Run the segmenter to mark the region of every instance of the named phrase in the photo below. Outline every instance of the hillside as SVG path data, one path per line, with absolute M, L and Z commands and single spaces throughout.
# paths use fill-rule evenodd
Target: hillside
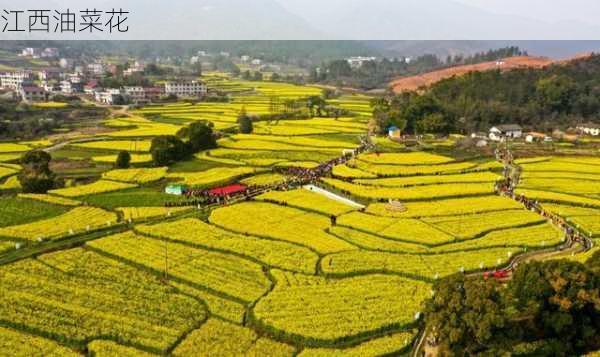
M 460 76 L 471 72 L 480 71 L 485 71 L 497 69 L 507 70 L 526 67 L 541 68 L 553 63 L 553 61 L 544 57 L 519 56 L 504 59 L 500 61 L 493 61 L 470 65 L 463 65 L 430 72 L 424 74 L 401 78 L 394 81 L 389 84 L 396 94 L 407 91 L 413 91 L 425 86 L 425 88 L 444 79 L 450 78 L 454 76 Z

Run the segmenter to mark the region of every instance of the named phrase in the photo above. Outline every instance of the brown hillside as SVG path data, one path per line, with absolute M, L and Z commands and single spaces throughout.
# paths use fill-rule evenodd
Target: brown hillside
M 408 77 L 400 78 L 390 83 L 390 85 L 395 93 L 417 90 L 422 87 L 427 87 L 441 80 L 455 76 L 459 76 L 476 71 L 485 71 L 497 69 L 506 70 L 527 67 L 540 68 L 552 64 L 553 60 L 543 57 L 519 56 L 504 59 L 497 61 L 493 61 L 470 65 L 465 65 L 448 68 L 419 75 Z

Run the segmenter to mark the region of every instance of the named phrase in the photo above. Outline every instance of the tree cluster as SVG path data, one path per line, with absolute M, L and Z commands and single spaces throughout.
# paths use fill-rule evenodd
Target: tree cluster
M 523 349 L 530 349 L 530 355 L 566 356 L 583 354 L 600 349 L 600 251 L 584 264 L 564 260 L 529 263 L 519 267 L 506 288 L 496 281 L 479 278 L 468 278 L 461 274 L 436 282 L 434 297 L 427 302 L 425 312 L 427 328 L 432 337 L 436 338 L 442 351 L 448 355 L 498 355 Z
M 463 76 L 450 78 L 437 83 L 421 93 L 416 92 L 405 93 L 384 99 L 380 99 L 374 103 L 376 113 L 372 127 L 383 128 L 387 125 L 394 124 L 401 128 L 405 125 L 406 133 L 428 132 L 433 133 L 461 132 L 467 134 L 471 132 L 486 130 L 493 125 L 513 123 L 541 131 L 550 131 L 555 128 L 568 128 L 584 121 L 598 121 L 600 110 L 600 55 L 592 55 L 591 57 L 580 59 L 567 64 L 558 64 L 540 69 L 518 69 L 507 71 L 474 72 Z
M 23 169 L 19 175 L 18 178 L 24 193 L 45 193 L 50 190 L 59 186 L 61 182 L 51 170 L 49 166 L 51 159 L 51 155 L 41 150 L 35 150 L 25 153 L 20 161 Z
M 171 135 L 159 136 L 152 139 L 150 152 L 155 166 L 167 166 L 176 162 L 187 159 L 193 154 L 205 150 L 211 149 L 217 147 L 216 139 L 212 129 L 212 124 L 199 121 L 191 124 L 179 132 L 177 136 Z M 187 138 L 187 141 L 182 140 Z

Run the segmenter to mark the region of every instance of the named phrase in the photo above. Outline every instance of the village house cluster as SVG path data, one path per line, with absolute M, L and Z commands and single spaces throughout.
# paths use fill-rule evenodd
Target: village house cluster
M 200 80 L 178 78 L 173 80 L 142 86 L 134 86 L 104 87 L 100 84 L 107 78 L 117 75 L 117 65 L 98 61 L 89 63 L 77 62 L 71 59 L 62 58 L 53 61 L 58 65 L 37 70 L 19 70 L 0 72 L 0 87 L 5 96 L 10 94 L 14 98 L 27 102 L 46 101 L 57 95 L 72 96 L 84 96 L 99 103 L 110 105 L 117 104 L 137 104 L 157 101 L 166 96 L 174 96 L 180 98 L 197 98 L 207 95 L 207 85 Z M 23 57 L 34 58 L 56 58 L 59 54 L 57 49 L 49 48 L 25 48 L 19 55 Z M 140 61 L 136 61 L 122 72 L 122 77 L 139 76 L 144 78 L 145 64 Z

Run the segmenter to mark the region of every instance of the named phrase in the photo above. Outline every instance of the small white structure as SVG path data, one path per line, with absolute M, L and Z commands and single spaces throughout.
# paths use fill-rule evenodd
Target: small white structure
M 600 136 L 600 124 L 593 123 L 589 122 L 591 123 L 587 123 L 581 124 L 576 127 L 579 132 L 587 135 L 596 136 Z
M 476 144 L 477 147 L 480 148 L 486 147 L 488 144 L 487 140 L 483 139 L 480 139 Z
M 507 125 L 500 125 L 492 127 L 489 132 L 489 138 L 494 141 L 501 141 L 507 138 L 521 138 L 523 135 L 523 130 L 521 126 L 514 124 L 509 124 Z
M 371 57 L 358 56 L 354 57 L 351 57 L 346 59 L 351 68 L 355 68 L 354 69 L 362 67 L 362 65 L 366 62 L 375 61 L 377 57 Z

